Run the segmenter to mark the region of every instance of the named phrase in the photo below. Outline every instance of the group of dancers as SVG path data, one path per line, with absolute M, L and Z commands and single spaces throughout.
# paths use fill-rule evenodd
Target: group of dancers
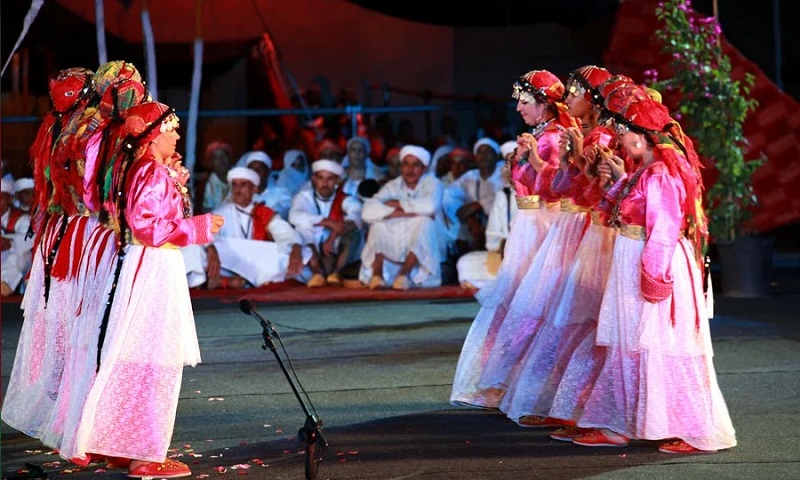
M 223 218 L 212 214 L 193 216 L 186 183 L 190 175 L 176 151 L 178 119 L 172 108 L 151 98 L 136 67 L 121 60 L 103 63 L 95 72 L 80 67 L 62 70 L 48 82 L 53 108 L 44 118 L 30 151 L 36 194 L 31 232 L 35 245 L 31 273 L 22 303 L 24 321 L 2 409 L 3 422 L 56 450 L 64 458 L 80 465 L 105 461 L 108 468 L 126 469 L 130 478 L 172 478 L 192 475 L 188 465 L 166 457 L 173 431 L 184 366 L 200 363 L 200 354 L 181 247 L 210 242 L 223 224 Z
M 512 85 L 518 112 L 531 131 L 518 135 L 516 151 L 508 167 L 519 210 L 512 223 L 496 281 L 475 294 L 481 306 L 469 330 L 458 361 L 450 399 L 452 404 L 498 410 L 522 427 L 551 429 L 550 438 L 586 446 L 625 446 L 632 440 L 656 441 L 660 452 L 682 454 L 718 451 L 736 446 L 735 432 L 715 374 L 708 319 L 713 315 L 713 293 L 706 294 L 704 255 L 708 233 L 702 200 L 701 166 L 696 151 L 655 91 L 599 66 L 589 65 L 571 71 L 565 83 L 549 71 L 536 69 L 523 75 Z
M 508 170 L 519 210 L 513 221 L 496 281 L 476 294 L 481 306 L 466 338 L 456 370 L 451 399 L 456 404 L 498 409 L 521 426 L 558 428 L 550 437 L 588 446 L 623 446 L 633 439 L 660 440 L 659 450 L 670 453 L 711 452 L 736 446 L 735 432 L 714 372 L 704 285 L 703 253 L 707 236 L 699 161 L 691 142 L 653 91 L 596 65 L 573 70 L 565 83 L 546 70 L 529 71 L 513 84 L 517 110 L 531 131 L 520 135 Z M 192 475 L 187 465 L 167 458 L 184 366 L 201 362 L 181 247 L 209 243 L 224 221 L 216 214 L 193 215 L 186 185 L 189 174 L 176 150 L 178 120 L 171 108 L 152 99 L 134 65 L 114 60 L 93 71 L 81 68 L 64 69 L 49 82 L 53 107 L 43 121 L 31 149 L 36 196 L 32 218 L 35 254 L 22 305 L 24 321 L 2 409 L 4 422 L 56 449 L 63 458 L 82 465 L 103 460 L 110 468 L 126 468 L 130 477 L 171 478 Z

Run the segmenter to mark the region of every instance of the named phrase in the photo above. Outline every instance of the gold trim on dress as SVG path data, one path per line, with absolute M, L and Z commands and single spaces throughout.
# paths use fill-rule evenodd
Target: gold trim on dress
M 631 239 L 644 241 L 647 239 L 645 227 L 638 225 L 622 224 L 619 228 L 620 235 L 624 236 Z
M 590 212 L 591 222 L 594 224 L 602 226 L 606 226 L 602 219 L 601 212 L 597 211 L 592 211 Z
M 141 241 L 129 234 L 127 236 L 127 240 L 129 245 L 145 246 Z M 149 247 L 152 248 L 179 249 L 180 247 L 174 244 L 170 243 L 166 243 L 158 247 Z
M 541 200 L 539 195 L 532 195 L 528 196 L 516 196 L 517 207 L 520 209 L 537 209 L 541 208 L 542 204 Z
M 589 210 L 588 208 L 580 206 L 574 203 L 573 199 L 567 198 L 561 198 L 560 201 L 560 208 L 562 212 L 577 213 L 584 212 L 588 212 Z

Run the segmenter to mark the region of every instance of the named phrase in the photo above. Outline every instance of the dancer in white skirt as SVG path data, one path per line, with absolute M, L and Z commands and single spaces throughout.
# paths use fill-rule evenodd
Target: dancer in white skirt
M 598 316 L 607 277 L 610 269 L 613 249 L 596 251 L 592 259 L 598 268 L 592 276 L 585 278 L 585 286 L 580 298 L 584 301 L 570 307 L 575 312 L 585 311 L 580 306 L 590 306 L 595 313 L 590 316 L 573 314 L 564 327 L 564 332 L 549 332 L 562 338 L 564 344 L 570 344 L 572 351 L 567 352 L 561 347 L 558 359 L 554 361 L 556 370 L 549 380 L 547 399 L 551 404 L 549 415 L 550 419 L 569 420 L 568 425 L 551 433 L 550 438 L 567 442 L 589 430 L 572 425 L 579 416 L 586 397 L 603 364 L 605 348 L 595 344 Z M 593 212 L 593 224 L 587 235 L 595 228 L 594 221 L 598 216 L 607 229 L 602 231 L 612 237 L 605 240 L 613 245 L 618 230 L 607 223 L 614 200 L 618 192 L 619 184 L 611 189 L 611 172 L 609 164 L 600 160 L 618 159 L 627 175 L 631 173 L 631 160 L 616 138 L 616 133 L 599 126 L 595 132 L 599 135 L 612 135 L 615 148 L 611 150 L 600 142 L 588 149 L 595 157 L 597 174 L 603 188 L 609 190 Z M 598 88 L 599 97 L 603 102 L 603 125 L 610 124 L 610 119 L 623 113 L 628 103 L 650 98 L 646 88 L 636 85 L 629 77 L 615 76 L 610 78 Z M 599 289 L 590 287 L 592 279 L 598 280 L 602 276 L 603 288 Z M 563 298 L 557 309 L 569 307 L 568 298 Z M 540 402 L 541 409 L 545 402 Z
M 191 217 L 190 199 L 185 184 L 189 174 L 175 153 L 178 121 L 171 108 L 152 101 L 124 111 L 124 121 L 115 134 L 126 140 L 111 155 L 109 165 L 113 188 L 103 200 L 109 215 L 108 227 L 120 232 L 115 269 L 104 285 L 86 285 L 108 293 L 107 306 L 99 311 L 95 322 L 84 321 L 73 336 L 74 341 L 85 346 L 88 352 L 75 361 L 73 374 L 90 380 L 90 387 L 83 403 L 72 404 L 67 414 L 60 454 L 66 458 L 116 457 L 129 460 L 128 475 L 135 478 L 151 477 L 170 478 L 192 475 L 187 465 L 166 458 L 172 434 L 184 365 L 194 366 L 201 361 L 180 246 L 196 243 L 208 243 L 222 225 L 222 217 L 209 214 Z
M 612 251 L 614 230 L 604 225 L 598 205 L 603 196 L 598 177 L 594 171 L 595 147 L 608 148 L 615 136 L 614 132 L 598 123 L 602 110 L 602 101 L 597 88 L 612 75 L 604 68 L 590 65 L 571 71 L 567 85 L 567 103 L 571 115 L 580 120 L 582 128 L 567 129 L 562 136 L 562 158 L 568 159 L 559 175 L 566 191 L 577 207 L 586 208 L 591 215 L 590 225 L 586 226 L 587 220 L 583 215 L 573 216 L 573 236 L 582 232 L 571 262 L 562 267 L 562 280 L 557 284 L 549 302 L 545 304 L 543 322 L 523 357 L 516 374 L 511 380 L 500 409 L 512 420 L 526 426 L 552 426 L 570 423 L 547 416 L 563 371 L 575 348 L 581 341 L 585 332 L 592 332 L 605 286 Z M 552 244 L 565 249 L 570 237 L 563 237 Z
M 504 393 L 504 389 L 484 388 L 478 385 L 486 364 L 495 359 L 490 357 L 497 333 L 506 318 L 508 304 L 516 291 L 536 252 L 546 235 L 558 204 L 548 194 L 549 190 L 539 177 L 528 157 L 533 147 L 537 150 L 532 154 L 552 165 L 558 164 L 560 128 L 572 124 L 564 115 L 564 106 L 560 102 L 564 92 L 564 85 L 553 73 L 543 70 L 534 70 L 523 75 L 514 83 L 513 98 L 518 99 L 517 110 L 525 123 L 531 127 L 531 132 L 520 136 L 517 141 L 525 138 L 525 147 L 517 150 L 514 158 L 508 165 L 519 211 L 512 221 L 501 264 L 494 283 L 476 293 L 481 308 L 472 323 L 463 345 L 456 369 L 450 400 L 452 404 L 497 409 Z
M 515 288 L 504 319 L 498 330 L 479 382 L 479 387 L 505 393 L 516 374 L 520 360 L 527 350 L 543 317 L 545 308 L 560 283 L 566 268 L 570 263 L 582 235 L 585 223 L 586 207 L 574 201 L 581 195 L 570 180 L 567 170 L 568 164 L 561 138 L 564 131 L 578 127 L 576 120 L 569 115 L 567 106 L 560 101 L 552 101 L 553 120 L 551 126 L 555 143 L 553 155 L 559 163 L 549 163 L 536 153 L 537 139 L 525 133 L 518 138 L 518 151 L 530 156 L 529 161 L 537 174 L 537 192 L 542 198 L 559 202 L 559 210 L 556 214 L 546 236 L 537 250 L 519 285 Z
M 86 105 L 94 92 L 91 88 L 94 72 L 83 68 L 69 68 L 59 72 L 49 81 L 49 91 L 53 107 L 43 119 L 29 152 L 34 173 L 34 203 L 30 226 L 34 235 L 32 263 L 26 290 L 21 305 L 24 320 L 8 385 L 3 402 L 2 419 L 10 426 L 34 438 L 43 439 L 51 430 L 51 420 L 60 392 L 65 360 L 70 344 L 69 338 L 74 316 L 72 304 L 74 278 L 69 275 L 73 260 L 80 257 L 82 245 L 72 243 L 82 237 L 83 227 L 88 219 L 82 217 L 81 205 L 72 194 L 81 192 L 80 177 L 67 175 L 64 163 L 67 158 L 60 146 L 69 141 L 66 127 L 74 117 L 82 115 Z M 59 270 L 59 276 L 52 275 L 56 262 Z
M 640 165 L 632 176 L 620 180 L 623 185 L 609 221 L 619 226 L 610 273 L 598 320 L 597 344 L 605 347 L 606 353 L 603 366 L 577 420 L 577 426 L 594 428 L 589 432 L 573 439 L 573 443 L 590 446 L 625 446 L 630 439 L 662 440 L 659 450 L 666 453 L 711 452 L 736 446 L 736 437 L 729 413 L 716 378 L 710 334 L 703 296 L 702 273 L 702 249 L 708 234 L 702 205 L 702 185 L 697 155 L 664 106 L 652 100 L 646 99 L 630 104 L 616 121 L 617 134 L 628 155 Z M 625 175 L 617 161 L 614 175 Z

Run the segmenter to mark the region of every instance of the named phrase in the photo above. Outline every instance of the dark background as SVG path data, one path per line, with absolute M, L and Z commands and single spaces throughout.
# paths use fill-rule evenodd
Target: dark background
M 354 4 L 389 15 L 418 22 L 462 28 L 531 25 L 543 22 L 554 22 L 570 27 L 580 27 L 605 22 L 611 29 L 620 0 L 532 0 L 522 1 L 500 0 L 471 5 L 463 2 L 349 0 Z M 795 98 L 800 98 L 800 37 L 796 26 L 800 18 L 800 3 L 796 0 L 718 0 L 720 22 L 725 35 L 743 54 L 758 64 L 777 85 Z M 46 94 L 46 78 L 51 72 L 76 65 L 90 65 L 96 62 L 94 48 L 81 48 L 96 43 L 93 29 L 86 29 L 86 23 L 53 0 L 45 2 L 23 43 L 46 61 L 31 63 L 31 94 Z M 0 58 L 5 61 L 19 35 L 23 19 L 30 5 L 29 0 L 3 0 L 0 4 L 0 16 L 2 23 L 0 42 Z M 165 87 L 179 86 L 185 82 L 185 66 L 191 62 L 183 46 L 159 45 L 159 83 Z M 246 44 L 206 45 L 203 81 L 208 82 L 228 70 L 247 48 Z M 108 50 L 123 52 L 134 63 L 142 63 L 144 58 L 143 46 L 126 44 L 116 37 L 107 35 Z M 697 0 L 692 3 L 696 10 L 707 15 L 713 12 L 713 0 Z M 779 16 L 781 41 L 776 50 L 774 15 L 776 8 Z M 3 78 L 2 90 L 10 90 L 9 80 Z M 781 70 L 779 79 L 775 67 L 779 65 Z M 782 62 L 776 63 L 776 54 L 780 56 Z M 53 38 L 64 39 L 55 43 Z

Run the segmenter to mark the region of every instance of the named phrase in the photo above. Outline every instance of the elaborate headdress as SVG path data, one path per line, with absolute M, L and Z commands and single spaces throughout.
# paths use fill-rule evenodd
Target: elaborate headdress
M 512 98 L 528 103 L 534 101 L 552 106 L 558 123 L 565 128 L 573 127 L 578 125 L 576 121 L 569 115 L 567 106 L 563 103 L 566 91 L 563 83 L 559 80 L 557 76 L 546 70 L 533 70 L 518 78 L 513 85 Z
M 583 94 L 588 101 L 597 106 L 602 106 L 604 98 L 600 96 L 599 89 L 600 85 L 612 76 L 610 72 L 604 68 L 592 65 L 586 65 L 570 72 L 566 85 L 566 89 L 568 93 L 578 94 L 583 89 Z
M 606 117 L 611 118 L 618 122 L 624 122 L 623 113 L 626 108 L 632 103 L 647 99 L 652 100 L 643 87 L 634 83 L 621 82 L 612 85 L 603 89 L 604 94 L 603 113 L 600 117 Z
M 76 213 L 78 208 L 69 188 L 69 169 L 73 167 L 60 160 L 59 149 L 56 148 L 65 132 L 65 127 L 71 119 L 82 112 L 91 94 L 92 71 L 84 68 L 70 68 L 60 71 L 49 80 L 49 92 L 53 107 L 44 118 L 29 151 L 36 186 L 34 204 L 36 231 L 40 232 L 40 227 L 46 214 Z
M 122 211 L 124 204 L 125 193 L 127 173 L 135 160 L 135 154 L 141 147 L 145 146 L 163 132 L 178 129 L 179 121 L 172 108 L 162 103 L 156 102 L 147 102 L 129 108 L 124 111 L 118 125 L 114 126 L 110 135 L 122 140 L 116 142 L 108 156 L 101 164 L 106 168 L 98 172 L 98 176 L 102 181 L 101 197 L 107 210 L 115 209 L 118 219 L 102 218 L 106 215 L 101 211 L 101 221 L 113 220 L 122 221 Z
M 680 138 L 682 131 L 679 125 L 669 114 L 667 107 L 651 98 L 630 103 L 624 110 L 621 121 L 630 129 L 647 135 L 653 142 L 657 151 L 670 173 L 682 180 L 686 193 L 684 209 L 688 226 L 688 235 L 695 247 L 696 260 L 701 267 L 708 236 L 707 223 L 702 202 L 703 183 L 700 170 L 702 166 L 691 142 L 688 138 Z
M 149 101 L 149 95 L 145 88 L 140 74 L 134 65 L 123 61 L 110 61 L 101 65 L 97 70 L 92 80 L 93 100 L 87 106 L 83 114 L 70 121 L 66 128 L 68 136 L 62 143 L 68 152 L 81 163 L 84 159 L 86 143 L 107 117 L 113 113 L 115 104 L 124 102 L 125 98 L 129 100 L 128 106 L 132 105 L 136 99 L 140 103 L 144 101 Z M 119 102 L 106 93 L 111 85 L 125 85 L 124 89 L 128 95 L 118 88 L 117 95 L 122 97 L 123 102 Z
M 565 88 L 563 84 L 555 75 L 548 71 L 544 70 L 533 70 L 521 76 L 514 82 L 513 87 L 512 98 L 528 103 L 535 101 L 542 103 L 562 102 L 564 98 Z

